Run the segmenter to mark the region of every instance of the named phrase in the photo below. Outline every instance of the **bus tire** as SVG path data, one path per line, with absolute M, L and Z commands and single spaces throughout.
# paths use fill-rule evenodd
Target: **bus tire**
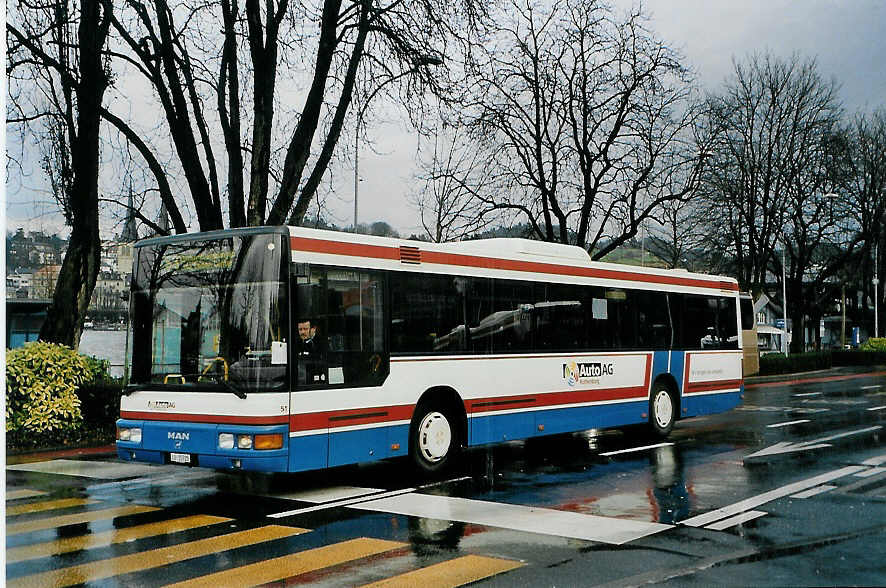
M 650 431 L 655 437 L 662 438 L 667 437 L 673 428 L 677 414 L 677 405 L 675 401 L 673 392 L 667 384 L 663 382 L 656 382 L 653 387 L 650 398 L 649 413 L 649 427 Z
M 410 455 L 413 463 L 419 471 L 425 474 L 432 474 L 444 471 L 450 467 L 457 459 L 457 454 L 460 447 L 458 423 L 448 411 L 432 406 L 419 406 L 412 421 L 410 436 Z

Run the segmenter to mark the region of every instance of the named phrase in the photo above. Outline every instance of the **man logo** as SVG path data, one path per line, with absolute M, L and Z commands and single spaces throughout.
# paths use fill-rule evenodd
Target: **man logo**
M 171 431 L 167 433 L 167 438 L 170 440 L 175 440 L 180 441 L 189 440 L 189 432 L 179 432 Z

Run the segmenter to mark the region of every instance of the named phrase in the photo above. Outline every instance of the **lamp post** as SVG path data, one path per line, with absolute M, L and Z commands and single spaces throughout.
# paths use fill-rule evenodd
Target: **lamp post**
M 878 243 L 875 242 L 874 247 L 874 277 L 872 281 L 874 288 L 874 336 L 875 338 L 879 337 L 878 293 L 878 286 L 879 282 L 878 271 Z
M 787 341 L 787 309 L 786 286 L 786 257 L 785 259 L 786 242 L 783 243 L 782 260 L 782 265 L 783 299 L 783 325 L 782 344 L 786 358 L 789 354 L 789 347 Z
M 357 115 L 355 135 L 354 183 L 354 210 L 353 229 L 356 234 L 358 219 L 358 209 L 359 173 L 358 169 L 359 149 L 359 137 L 360 125 L 364 114 L 374 96 L 385 86 L 405 76 L 416 72 L 423 67 L 432 66 L 437 66 L 443 64 L 443 58 L 439 55 L 428 54 L 415 56 L 412 67 L 409 69 L 395 76 L 388 79 L 373 90 L 366 99 L 363 105 Z

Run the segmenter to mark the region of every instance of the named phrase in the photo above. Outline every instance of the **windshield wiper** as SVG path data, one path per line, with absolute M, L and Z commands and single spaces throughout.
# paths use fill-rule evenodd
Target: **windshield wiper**
M 247 395 L 244 391 L 227 380 L 219 378 L 214 381 L 241 399 L 246 399 Z
M 121 394 L 124 396 L 128 396 L 135 392 L 147 390 L 151 388 L 151 385 L 137 384 L 129 384 L 122 390 Z

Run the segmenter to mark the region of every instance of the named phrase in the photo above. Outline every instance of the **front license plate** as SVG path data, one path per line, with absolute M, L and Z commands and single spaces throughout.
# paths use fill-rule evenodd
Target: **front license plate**
M 170 453 L 170 462 L 174 463 L 187 464 L 191 463 L 191 458 L 190 454 L 176 453 Z

